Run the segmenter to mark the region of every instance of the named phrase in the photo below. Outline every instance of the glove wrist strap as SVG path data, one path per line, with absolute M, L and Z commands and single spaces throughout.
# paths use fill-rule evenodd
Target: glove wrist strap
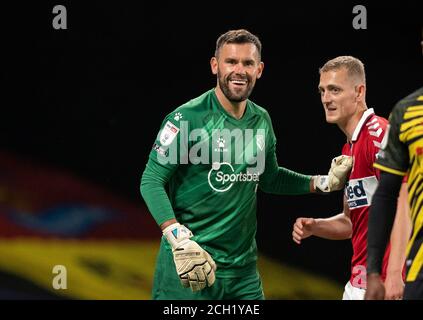
M 192 232 L 187 228 L 179 223 L 175 223 L 168 226 L 163 230 L 163 234 L 166 238 L 169 244 L 171 245 L 172 249 L 176 249 L 191 240 L 188 239 L 193 236 Z
M 324 193 L 329 192 L 328 180 L 328 176 L 326 175 L 316 175 L 315 177 L 314 175 L 314 180 L 313 182 L 315 191 L 319 193 Z

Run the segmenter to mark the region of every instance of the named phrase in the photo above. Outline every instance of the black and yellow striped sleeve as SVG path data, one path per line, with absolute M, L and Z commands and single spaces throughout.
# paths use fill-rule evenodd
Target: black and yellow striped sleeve
M 407 126 L 404 126 L 404 114 L 405 109 L 402 103 L 400 102 L 394 108 L 389 118 L 389 124 L 388 131 L 383 140 L 382 143 L 381 149 L 377 155 L 377 158 L 374 167 L 383 171 L 396 175 L 405 176 L 407 173 L 409 165 L 409 154 L 407 145 L 402 138 L 407 132 Z

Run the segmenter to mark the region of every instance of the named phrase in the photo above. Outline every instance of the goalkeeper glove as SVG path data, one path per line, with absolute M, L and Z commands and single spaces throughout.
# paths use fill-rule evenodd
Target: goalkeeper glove
M 329 171 L 328 175 L 319 175 L 314 177 L 314 187 L 317 193 L 326 193 L 343 189 L 347 180 L 347 178 L 352 168 L 353 162 L 353 158 L 349 156 L 343 155 L 336 157 L 332 160 L 331 167 Z
M 192 232 L 184 226 L 178 223 L 174 223 L 163 230 L 163 233 L 172 248 L 176 269 L 182 284 L 186 288 L 191 287 L 191 290 L 195 292 L 203 289 L 207 286 L 214 285 L 215 277 L 216 264 L 209 254 L 194 241 L 189 239 L 193 236 Z

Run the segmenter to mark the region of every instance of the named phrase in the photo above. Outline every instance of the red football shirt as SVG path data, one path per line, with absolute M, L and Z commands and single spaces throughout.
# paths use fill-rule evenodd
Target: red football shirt
M 379 170 L 373 167 L 375 160 L 388 125 L 388 121 L 384 118 L 375 115 L 373 109 L 368 109 L 363 115 L 358 124 L 353 134 L 351 143 L 346 143 L 342 150 L 342 154 L 352 156 L 354 161 L 352 170 L 348 181 L 345 188 L 345 195 L 350 211 L 350 216 L 352 223 L 352 239 L 353 254 L 351 264 L 351 284 L 355 287 L 366 288 L 366 271 L 368 219 L 369 210 L 372 198 L 377 187 L 379 178 Z M 381 278 L 385 280 L 390 247 L 388 245 L 384 258 Z

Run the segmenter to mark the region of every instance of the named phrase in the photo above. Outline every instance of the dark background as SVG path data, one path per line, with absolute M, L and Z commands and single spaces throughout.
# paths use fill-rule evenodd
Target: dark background
M 380 115 L 387 117 L 395 102 L 422 85 L 423 63 L 420 46 L 423 18 L 418 2 L 372 3 L 320 2 L 314 5 L 304 1 L 272 4 L 261 1 L 253 3 L 237 1 L 186 3 L 178 2 L 168 3 L 83 1 L 34 2 L 25 4 L 1 5 L 2 97 L 0 123 L 0 148 L 37 162 L 69 170 L 82 177 L 109 188 L 124 197 L 143 203 L 139 190 L 140 178 L 154 139 L 164 116 L 181 104 L 215 86 L 215 77 L 210 73 L 209 60 L 213 53 L 217 37 L 230 29 L 245 28 L 259 36 L 263 44 L 264 73 L 250 98 L 270 112 L 278 142 L 278 157 L 280 165 L 305 173 L 314 174 L 327 172 L 331 159 L 340 153 L 345 137 L 336 126 L 326 124 L 317 89 L 319 67 L 329 59 L 339 55 L 353 55 L 361 59 L 366 66 L 368 90 L 367 103 Z M 343 283 L 347 281 L 351 247 L 349 241 L 328 241 L 315 238 L 306 240 L 299 248 L 291 239 L 292 224 L 298 216 L 328 217 L 342 210 L 342 192 L 328 196 L 313 195 L 290 197 L 259 194 L 258 217 L 258 243 L 260 251 L 293 266 L 317 272 Z M 54 30 L 52 26 L 52 9 L 58 3 L 67 7 L 68 30 Z M 357 4 L 367 5 L 368 30 L 354 30 L 352 7 Z

